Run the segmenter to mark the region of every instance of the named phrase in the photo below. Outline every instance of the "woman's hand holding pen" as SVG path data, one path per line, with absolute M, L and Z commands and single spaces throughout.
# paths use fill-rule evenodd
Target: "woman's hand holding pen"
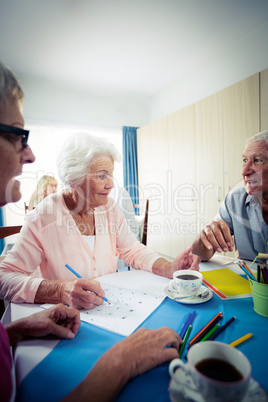
M 91 309 L 95 307 L 104 303 L 103 297 L 105 296 L 104 290 L 101 287 L 100 283 L 96 281 L 86 278 L 79 279 L 69 280 L 63 281 L 62 286 L 62 294 L 61 298 L 64 304 L 67 304 L 72 307 L 79 309 Z
M 91 309 L 104 303 L 103 297 L 106 295 L 99 282 L 86 278 L 79 279 L 67 280 L 57 280 L 53 281 L 47 280 L 43 280 L 39 286 L 34 301 L 36 303 L 61 303 L 77 309 Z

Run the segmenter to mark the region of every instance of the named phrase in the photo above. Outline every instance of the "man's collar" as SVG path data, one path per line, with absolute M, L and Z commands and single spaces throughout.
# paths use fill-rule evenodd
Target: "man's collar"
M 251 202 L 252 198 L 253 198 L 251 194 L 250 196 L 249 193 L 246 198 L 245 203 L 247 205 Z

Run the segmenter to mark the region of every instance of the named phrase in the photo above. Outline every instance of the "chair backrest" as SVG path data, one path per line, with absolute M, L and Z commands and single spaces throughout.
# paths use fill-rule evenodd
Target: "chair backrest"
M 0 227 L 0 239 L 1 239 L 14 234 L 19 233 L 22 227 L 22 225 L 18 226 L 6 226 Z
M 148 222 L 149 203 L 149 199 L 146 199 L 144 216 L 143 220 L 143 224 L 141 225 L 140 242 L 145 245 L 147 245 L 147 240 Z M 133 204 L 133 207 L 136 208 L 142 209 L 143 206 L 140 204 Z
M 28 208 L 29 208 L 27 204 L 26 203 L 25 201 L 24 204 L 25 214 L 27 214 Z

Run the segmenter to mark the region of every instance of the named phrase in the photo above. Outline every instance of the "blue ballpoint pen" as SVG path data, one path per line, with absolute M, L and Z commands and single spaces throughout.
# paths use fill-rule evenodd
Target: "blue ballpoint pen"
M 67 264 L 65 264 L 65 267 L 68 269 L 75 275 L 79 278 L 83 278 L 82 279 L 84 278 L 79 274 L 72 268 Z M 106 297 L 103 297 L 103 300 L 109 303 L 110 305 L 110 303 Z

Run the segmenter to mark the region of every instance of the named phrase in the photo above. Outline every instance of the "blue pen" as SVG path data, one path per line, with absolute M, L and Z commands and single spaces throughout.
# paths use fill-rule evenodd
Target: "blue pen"
M 67 264 L 65 264 L 66 269 L 67 268 L 75 275 L 79 278 L 84 278 L 79 274 L 72 268 Z M 110 305 L 110 303 L 106 297 L 103 297 L 103 300 L 109 303 Z

